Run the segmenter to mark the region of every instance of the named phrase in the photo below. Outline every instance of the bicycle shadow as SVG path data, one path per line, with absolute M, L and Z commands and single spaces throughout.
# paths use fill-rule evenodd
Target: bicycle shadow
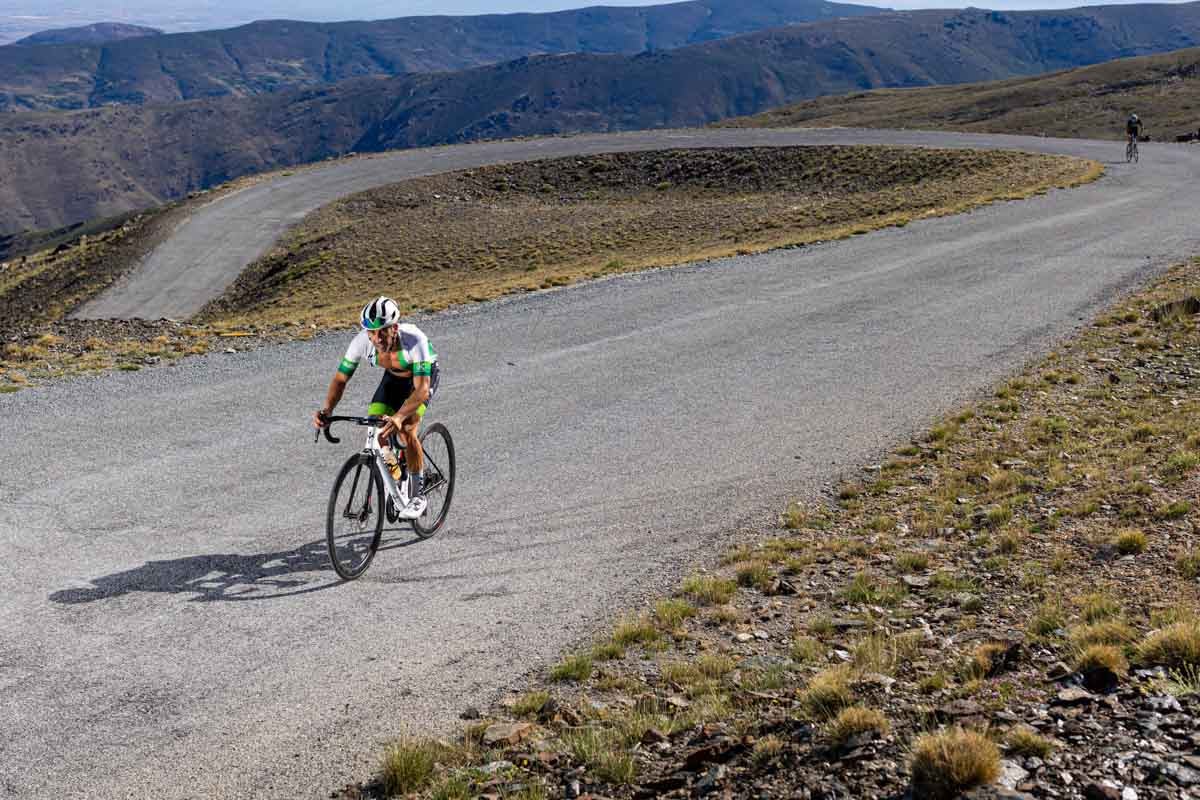
M 76 605 L 104 600 L 136 592 L 153 592 L 196 595 L 189 602 L 240 601 L 268 600 L 326 590 L 346 583 L 333 573 L 324 538 L 290 550 L 253 554 L 211 554 L 147 562 L 139 567 L 92 579 L 91 586 L 58 590 L 48 595 L 51 602 L 66 605 Z M 386 529 L 379 550 L 407 547 L 422 541 L 409 529 Z M 396 541 L 396 534 L 407 534 L 411 539 Z

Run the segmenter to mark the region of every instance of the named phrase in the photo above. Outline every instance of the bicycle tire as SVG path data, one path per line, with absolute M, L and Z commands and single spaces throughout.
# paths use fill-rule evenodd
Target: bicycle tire
M 1133 163 L 1138 163 L 1139 159 L 1139 149 L 1136 142 L 1134 142 L 1132 150 L 1132 157 Z
M 363 574 L 375 556 L 381 540 L 384 521 L 383 483 L 378 474 L 373 459 L 364 452 L 349 457 L 339 472 L 330 495 L 327 511 L 327 545 L 331 563 L 338 575 L 345 580 L 352 580 Z M 353 473 L 353 478 L 344 506 L 340 498 L 343 486 Z M 343 530 L 337 523 L 344 520 L 354 523 Z M 360 488 L 363 494 L 355 498 Z
M 455 475 L 455 455 L 453 441 L 447 428 L 441 423 L 434 423 L 420 436 L 424 455 L 424 495 L 428 504 L 423 514 L 412 521 L 414 532 L 423 539 L 430 538 L 438 532 L 444 523 L 449 510 L 453 495 Z

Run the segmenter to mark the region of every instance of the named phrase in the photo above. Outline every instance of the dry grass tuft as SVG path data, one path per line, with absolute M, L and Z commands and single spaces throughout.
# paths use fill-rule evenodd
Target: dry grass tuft
M 1105 644 L 1092 644 L 1083 649 L 1076 660 L 1076 670 L 1084 673 L 1103 668 L 1107 669 L 1120 676 L 1127 674 L 1129 665 L 1122 650 L 1117 646 Z
M 1079 599 L 1080 610 L 1086 622 L 1093 623 L 1119 616 L 1121 612 L 1121 607 L 1116 601 L 1107 595 L 1099 593 L 1092 593 Z
M 1118 620 L 1106 620 L 1088 625 L 1078 626 L 1071 629 L 1068 634 L 1071 641 L 1077 648 L 1084 648 L 1094 645 L 1108 645 L 1119 646 L 1131 643 L 1137 639 L 1137 633 L 1127 624 Z
M 593 665 L 591 655 L 577 654 L 566 658 L 552 669 L 549 678 L 554 681 L 585 681 L 592 675 Z
M 546 705 L 550 698 L 549 692 L 541 690 L 535 690 L 526 693 L 517 699 L 513 704 L 511 708 L 513 714 L 519 717 L 533 717 L 539 714 Z
M 450 748 L 433 740 L 410 738 L 404 738 L 390 745 L 385 749 L 381 766 L 381 778 L 384 789 L 388 796 L 412 793 L 423 789 L 428 785 L 438 762 L 454 759 L 456 755 Z
M 800 636 L 793 640 L 790 654 L 792 659 L 800 664 L 816 663 L 825 658 L 826 649 L 818 639 L 805 636 Z
M 833 720 L 826 726 L 826 732 L 834 746 L 844 745 L 848 740 L 855 736 L 872 731 L 879 735 L 886 734 L 889 729 L 889 723 L 882 712 L 862 706 L 851 706 L 841 710 Z
M 1062 606 L 1054 602 L 1047 602 L 1038 607 L 1030 621 L 1029 629 L 1032 634 L 1039 637 L 1046 637 L 1054 635 L 1058 631 L 1064 629 L 1067 623 L 1066 613 Z
M 694 575 L 685 579 L 681 587 L 681 591 L 684 595 L 701 604 L 708 605 L 721 605 L 729 602 L 736 591 L 736 582 L 732 580 L 713 576 Z
M 992 675 L 993 671 L 996 667 L 995 658 L 1008 651 L 1008 645 L 996 642 L 985 642 L 976 646 L 971 656 L 963 666 L 963 677 L 967 680 L 981 680 Z
M 736 570 L 736 580 L 739 586 L 766 591 L 771 584 L 773 576 L 770 566 L 764 562 L 755 560 L 741 566 Z
M 911 552 L 902 553 L 896 558 L 895 563 L 898 570 L 903 573 L 911 573 L 920 572 L 928 569 L 930 562 L 929 555 L 922 553 Z
M 684 620 L 697 615 L 697 609 L 691 603 L 677 598 L 665 598 L 655 603 L 654 617 L 658 624 L 668 631 L 673 630 L 680 626 Z
M 1138 660 L 1142 663 L 1178 668 L 1200 666 L 1200 622 L 1193 619 L 1175 623 L 1163 629 L 1150 633 L 1139 646 L 1137 652 Z
M 1045 759 L 1050 755 L 1054 748 L 1053 742 L 1039 734 L 1031 728 L 1024 726 L 1017 726 L 1010 730 L 1005 738 L 1005 744 L 1008 752 L 1014 755 L 1025 757 L 1036 757 Z
M 625 785 L 633 782 L 637 775 L 637 766 L 632 754 L 625 747 L 619 732 L 611 729 L 585 728 L 581 730 L 568 732 L 563 735 L 563 740 L 573 758 L 587 768 L 588 772 L 597 780 L 619 785 Z
M 643 644 L 657 641 L 660 637 L 660 632 L 649 618 L 643 617 L 635 620 L 624 620 L 616 626 L 612 638 L 613 642 L 623 648 L 633 644 Z
M 848 666 L 842 665 L 825 670 L 814 676 L 799 697 L 800 706 L 811 717 L 817 719 L 830 719 L 843 709 L 852 705 L 854 698 L 850 683 L 852 673 Z
M 985 736 L 974 731 L 955 728 L 921 736 L 914 742 L 910 764 L 914 796 L 934 800 L 950 800 L 969 788 L 994 782 L 1000 776 L 1000 755 L 997 746 Z
M 761 768 L 782 754 L 785 748 L 785 742 L 777 736 L 770 734 L 761 738 L 755 744 L 751 756 L 755 765 Z
M 1186 579 L 1190 580 L 1200 577 L 1200 550 L 1190 550 L 1188 551 L 1179 553 L 1176 557 L 1176 566 L 1181 576 Z
M 1148 539 L 1145 533 L 1139 529 L 1130 528 L 1119 531 L 1113 542 L 1114 546 L 1118 552 L 1124 555 L 1141 554 L 1147 549 Z

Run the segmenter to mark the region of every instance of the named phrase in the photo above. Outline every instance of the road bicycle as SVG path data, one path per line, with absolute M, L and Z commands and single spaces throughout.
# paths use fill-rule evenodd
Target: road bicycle
M 1127 143 L 1126 152 L 1126 161 L 1135 163 L 1138 162 L 1138 148 L 1137 139 L 1133 138 Z
M 357 578 L 367 569 L 379 548 L 385 521 L 394 524 L 399 521 L 398 511 L 409 503 L 409 483 L 403 448 L 395 436 L 383 447 L 378 442 L 378 432 L 386 420 L 382 417 L 329 416 L 317 435 L 323 432 L 329 442 L 336 444 L 341 440 L 331 434 L 332 423 L 345 421 L 368 428 L 363 449 L 349 457 L 339 471 L 329 498 L 327 513 L 327 543 L 331 562 L 338 575 L 347 581 Z M 455 471 L 455 459 L 453 441 L 447 428 L 439 422 L 426 427 L 420 438 L 424 459 L 423 473 L 424 481 L 423 495 L 428 504 L 420 517 L 411 520 L 413 530 L 422 540 L 432 537 L 444 524 L 453 495 Z M 385 447 L 391 448 L 399 465 L 400 477 L 394 477 L 385 457 Z

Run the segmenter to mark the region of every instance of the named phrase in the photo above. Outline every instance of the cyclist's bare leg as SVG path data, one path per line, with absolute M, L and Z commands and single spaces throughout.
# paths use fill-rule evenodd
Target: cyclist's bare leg
M 418 434 L 420 419 L 419 415 L 413 414 L 406 418 L 398 434 L 404 448 L 406 464 L 410 474 L 420 473 L 423 468 L 423 453 Z

